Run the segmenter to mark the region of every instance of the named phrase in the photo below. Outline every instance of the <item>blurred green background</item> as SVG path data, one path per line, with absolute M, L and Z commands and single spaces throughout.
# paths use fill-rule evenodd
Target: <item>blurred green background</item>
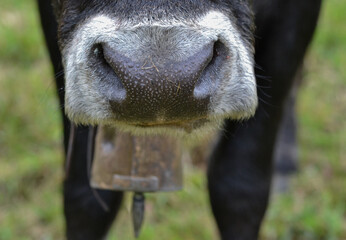
M 51 66 L 44 46 L 34 0 L 1 0 L 0 7 L 0 239 L 64 239 L 64 231 L 61 194 L 62 168 L 62 152 L 59 104 L 56 99 Z M 298 107 L 299 117 L 300 166 L 301 170 L 294 178 L 291 188 L 285 195 L 273 195 L 261 233 L 261 239 L 305 239 L 346 240 L 346 0 L 327 0 L 324 4 L 318 30 L 305 63 L 304 82 L 300 90 Z M 139 240 L 174 240 L 179 239 L 204 240 L 217 239 L 217 232 L 209 208 L 206 188 L 205 169 L 187 165 L 185 171 L 185 187 L 183 191 L 176 193 L 148 195 L 146 222 Z M 129 209 L 129 196 L 126 197 L 117 222 L 113 227 L 109 237 L 114 240 L 133 239 Z

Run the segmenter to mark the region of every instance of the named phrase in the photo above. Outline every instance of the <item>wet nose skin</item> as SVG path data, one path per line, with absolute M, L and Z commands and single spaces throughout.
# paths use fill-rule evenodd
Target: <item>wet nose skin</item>
M 114 81 L 120 81 L 126 93 L 125 98 L 121 99 L 117 98 L 109 100 L 114 116 L 117 120 L 136 123 L 141 123 L 154 124 L 160 122 L 166 122 L 185 121 L 203 118 L 207 113 L 208 105 L 211 93 L 207 93 L 201 96 L 194 96 L 195 87 L 200 84 L 199 81 L 204 70 L 210 62 L 213 56 L 213 42 L 204 46 L 196 53 L 182 61 L 175 62 L 164 56 L 157 54 L 153 57 L 149 55 L 147 59 L 137 62 L 135 56 L 128 57 L 118 52 L 107 44 L 103 42 L 102 46 L 103 56 L 106 62 L 114 72 L 117 77 Z M 114 85 L 119 86 L 119 82 Z

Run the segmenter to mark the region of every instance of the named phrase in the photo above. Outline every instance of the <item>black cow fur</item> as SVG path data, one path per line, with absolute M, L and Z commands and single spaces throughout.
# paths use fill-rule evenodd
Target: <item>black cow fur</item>
M 283 119 L 288 119 L 292 111 L 283 111 L 298 70 L 302 64 L 308 45 L 312 37 L 320 10 L 321 0 L 254 0 L 253 4 L 245 0 L 213 1 L 178 1 L 84 1 L 54 1 L 56 14 L 65 24 L 59 30 L 50 1 L 38 0 L 43 29 L 54 69 L 60 105 L 64 107 L 64 77 L 57 37 L 57 31 L 67 42 L 79 18 L 84 18 L 94 10 L 108 4 L 117 4 L 117 14 L 127 17 L 138 17 L 138 13 L 130 6 L 137 4 L 153 9 L 163 8 L 168 13 L 170 8 L 180 7 L 182 16 L 193 18 L 195 14 L 202 14 L 210 3 L 214 3 L 225 11 L 234 11 L 238 27 L 251 45 L 255 36 L 255 56 L 259 103 L 255 116 L 246 122 L 227 120 L 222 137 L 217 144 L 209 161 L 208 178 L 209 195 L 213 211 L 222 240 L 248 240 L 257 239 L 262 219 L 267 208 L 271 182 L 274 148 L 279 130 Z M 66 219 L 67 239 L 102 239 L 106 234 L 119 208 L 123 194 L 119 192 L 105 191 L 98 191 L 110 208 L 108 212 L 103 210 L 92 193 L 87 174 L 87 142 L 90 132 L 88 126 L 78 126 L 75 135 L 74 151 L 68 177 L 64 182 L 64 208 Z M 63 113 L 65 153 L 67 150 L 71 123 Z M 251 7 L 254 12 L 254 20 L 255 32 L 253 36 L 253 25 Z M 155 17 L 161 17 L 154 11 Z

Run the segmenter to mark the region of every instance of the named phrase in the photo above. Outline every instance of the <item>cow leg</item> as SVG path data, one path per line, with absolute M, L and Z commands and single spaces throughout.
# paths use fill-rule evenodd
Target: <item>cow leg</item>
M 122 192 L 99 190 L 94 190 L 90 187 L 89 180 L 90 174 L 87 172 L 90 171 L 87 161 L 87 149 L 90 147 L 87 140 L 89 136 L 90 132 L 87 127 L 78 127 L 75 132 L 72 158 L 68 168 L 67 177 L 64 182 L 64 209 L 66 220 L 67 239 L 77 239 L 86 240 L 103 239 L 107 232 L 120 207 L 123 194 Z
M 279 130 L 274 154 L 275 164 L 275 172 L 280 175 L 285 175 L 293 173 L 297 170 L 297 148 L 296 129 L 297 125 L 296 121 L 295 104 L 295 96 L 290 96 L 287 101 L 284 107 L 284 112 L 282 122 Z
M 271 179 L 271 156 L 278 126 L 278 121 L 274 117 L 271 121 L 267 121 L 264 111 L 258 110 L 255 118 L 244 125 L 230 121 L 226 125 L 226 130 L 216 147 L 209 165 L 208 174 L 208 183 L 210 199 L 212 207 L 221 236 L 223 240 L 250 240 L 257 239 L 259 228 L 267 206 Z
M 105 236 L 117 212 L 121 203 L 122 196 L 122 192 L 100 191 L 95 195 L 89 184 L 87 157 L 87 140 L 90 133 L 88 127 L 80 127 L 76 128 L 73 153 L 71 159 L 68 175 L 64 182 L 64 208 L 66 223 L 67 239 L 80 239 L 84 240 L 101 239 Z M 64 143 L 65 153 L 67 153 L 70 136 L 70 123 L 63 111 L 64 101 L 64 76 L 60 52 L 57 43 L 57 24 L 53 14 L 52 6 L 50 1 L 42 0 L 37 1 L 40 12 L 41 21 L 46 41 L 50 56 L 54 69 L 56 86 L 62 112 L 64 133 Z M 105 206 L 101 207 L 99 197 Z
M 297 92 L 302 79 L 301 68 L 296 77 L 294 84 L 290 93 L 285 103 L 282 121 L 279 129 L 274 151 L 274 169 L 273 184 L 272 188 L 274 192 L 283 192 L 287 190 L 289 186 L 290 180 L 293 174 L 297 171 L 298 167 L 297 132 L 296 107 L 296 102 Z
M 98 191 L 99 197 L 105 202 L 108 207 L 107 211 L 102 207 L 93 193 L 88 183 L 80 183 L 64 182 L 64 209 L 66 221 L 66 229 L 67 239 L 76 240 L 91 240 L 104 239 L 119 209 L 122 197 L 122 192 L 104 191 Z
M 302 61 L 315 28 L 320 7 L 320 1 L 312 0 L 301 1 L 297 0 L 290 1 L 256 1 L 254 7 L 256 17 L 257 35 L 255 61 L 260 67 L 256 69 L 259 101 L 259 106 L 254 117 L 245 123 L 239 123 L 232 121 L 226 122 L 224 132 L 214 150 L 208 169 L 208 185 L 211 204 L 221 236 L 223 240 L 250 240 L 257 239 L 261 222 L 267 206 L 270 189 L 274 148 L 283 113 L 284 104 L 292 87 L 294 78 Z
M 276 141 L 281 124 L 284 112 L 283 107 L 277 107 L 273 108 L 260 104 L 255 116 L 246 123 L 241 123 L 233 121 L 226 122 L 225 127 L 225 131 L 220 138 L 210 160 L 208 171 L 208 183 L 210 199 L 212 207 L 221 236 L 223 240 L 252 240 L 257 238 L 261 223 L 267 207 L 271 183 L 273 155 Z

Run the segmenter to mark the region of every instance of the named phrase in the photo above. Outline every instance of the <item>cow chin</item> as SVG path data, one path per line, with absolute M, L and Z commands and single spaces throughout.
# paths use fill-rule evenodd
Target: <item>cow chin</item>
M 184 140 L 185 143 L 189 145 L 193 145 L 213 134 L 218 131 L 223 129 L 224 119 L 230 119 L 240 121 L 245 120 L 252 116 L 252 113 L 248 113 L 238 112 L 231 116 L 222 115 L 216 116 L 211 116 L 207 118 L 197 119 L 187 121 L 187 120 L 168 122 L 164 122 L 160 121 L 148 123 L 144 123 L 139 120 L 135 122 L 117 121 L 112 118 L 107 118 L 112 113 L 107 112 L 104 107 L 104 110 L 93 111 L 93 113 L 97 113 L 100 115 L 91 115 L 86 112 L 76 114 L 76 111 L 66 110 L 68 116 L 71 121 L 78 125 L 78 124 L 99 126 L 107 126 L 121 131 L 130 133 L 136 136 L 161 135 L 165 135 Z
M 187 138 L 205 135 L 212 130 L 221 128 L 224 119 L 246 119 L 253 115 L 257 106 L 257 98 L 252 49 L 229 18 L 221 12 L 213 11 L 193 21 L 163 20 L 147 23 L 137 23 L 118 21 L 113 17 L 98 15 L 87 20 L 76 29 L 71 41 L 63 47 L 62 52 L 66 78 L 65 101 L 65 110 L 69 118 L 76 123 L 99 125 L 109 125 L 137 135 L 150 134 L 167 134 Z M 115 75 L 113 79 L 117 78 L 113 71 L 99 73 L 98 64 L 91 64 L 90 58 L 94 58 L 93 53 L 99 54 L 100 49 L 96 47 L 101 45 L 107 51 L 115 49 L 116 53 L 106 59 L 111 66 L 119 76 L 128 73 L 123 68 L 131 68 L 126 65 L 118 67 L 117 59 L 113 60 L 113 55 L 120 56 L 128 62 L 132 60 L 143 63 L 138 76 L 143 76 L 142 72 L 152 71 L 148 75 L 154 75 L 158 81 L 143 80 L 138 78 L 126 83 L 122 80 L 116 80 L 113 88 L 106 77 Z M 179 67 L 185 62 L 198 56 L 203 67 L 187 66 L 198 70 L 198 74 L 185 73 L 194 77 L 198 76 L 191 86 L 190 80 L 179 81 L 172 77 L 175 83 L 171 84 L 161 80 L 161 68 L 157 67 L 147 55 L 172 62 L 177 65 L 178 70 L 172 72 L 186 71 Z M 175 34 L 164 43 L 158 40 L 162 31 L 169 36 Z M 167 50 L 164 54 L 151 49 L 151 45 Z M 180 94 L 185 94 L 177 100 L 169 100 Z M 153 86 L 149 85 L 160 81 L 161 85 Z M 203 53 L 206 48 L 211 54 Z M 166 101 L 169 108 L 164 109 Z M 147 26 L 152 29 L 147 32 Z M 136 107 L 140 113 L 135 113 Z M 187 90 L 179 88 L 185 86 Z M 160 116 L 155 119 L 151 116 Z M 173 115 L 176 110 L 177 116 Z
M 223 129 L 223 120 L 219 119 L 209 120 L 204 119 L 187 122 L 161 123 L 146 124 L 138 123 L 130 124 L 126 122 L 120 122 L 109 120 L 95 120 L 84 121 L 78 121 L 74 124 L 79 124 L 99 126 L 105 126 L 116 129 L 120 131 L 129 133 L 135 136 L 147 136 L 158 135 L 169 136 L 178 139 L 182 140 L 186 144 L 192 146 L 201 141 L 213 135 L 218 131 Z

